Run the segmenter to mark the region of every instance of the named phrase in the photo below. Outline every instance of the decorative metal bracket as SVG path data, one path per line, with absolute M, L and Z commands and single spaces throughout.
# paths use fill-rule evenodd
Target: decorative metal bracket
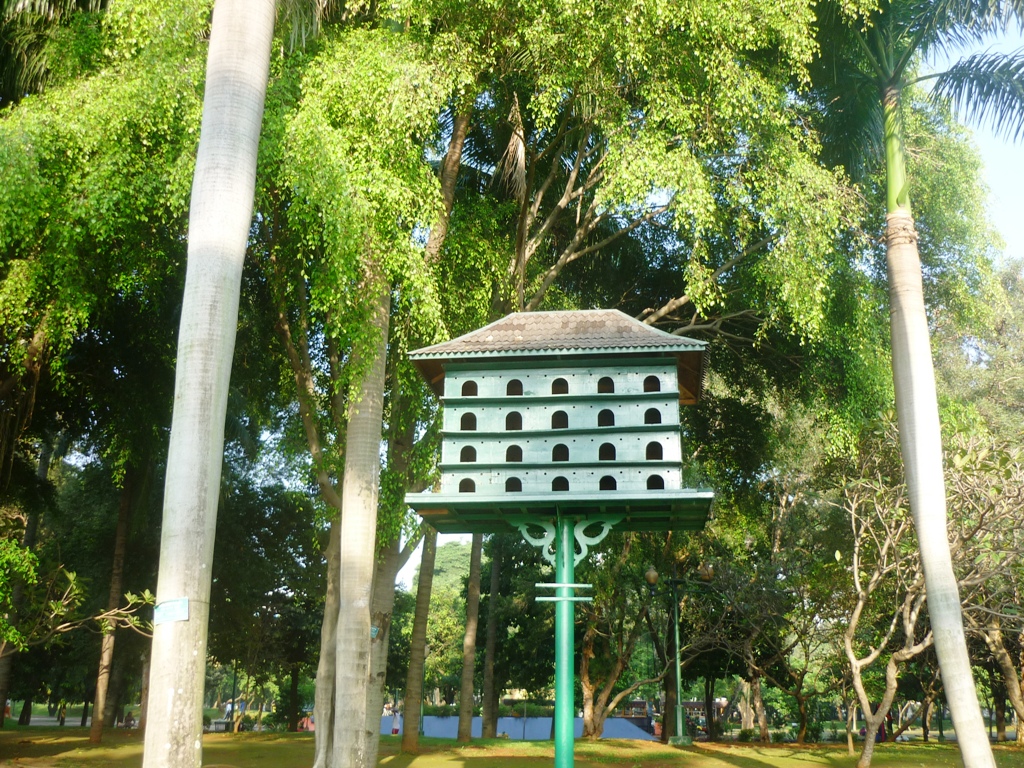
M 574 527 L 574 535 L 579 550 L 574 559 L 574 565 L 578 565 L 587 555 L 590 547 L 603 541 L 615 525 L 623 519 L 624 515 L 607 515 L 609 516 L 593 517 L 577 521 Z M 596 536 L 588 536 L 585 531 L 592 526 L 599 524 L 603 527 Z
M 554 545 L 556 534 L 555 526 L 550 520 L 542 519 L 535 519 L 524 516 L 516 516 L 507 518 L 510 523 L 518 528 L 525 541 L 531 545 L 540 549 L 542 557 L 553 566 L 555 565 L 555 549 Z M 543 532 L 542 536 L 535 536 L 530 533 L 531 528 L 540 528 Z
M 623 519 L 624 515 L 608 515 L 592 516 L 576 520 L 574 527 L 574 536 L 576 543 L 574 558 L 574 565 L 578 565 L 589 553 L 589 549 L 603 541 L 615 525 Z M 526 542 L 541 550 L 542 557 L 553 566 L 555 565 L 555 544 L 556 530 L 553 521 L 517 515 L 505 518 L 518 529 Z M 596 525 L 602 525 L 601 529 L 595 536 L 588 535 L 585 531 Z M 530 529 L 539 529 L 544 532 L 539 537 L 533 534 Z

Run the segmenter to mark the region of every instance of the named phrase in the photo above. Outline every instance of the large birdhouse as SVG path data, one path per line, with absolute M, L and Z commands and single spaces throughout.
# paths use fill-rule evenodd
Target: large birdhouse
M 701 395 L 705 343 L 656 330 L 616 310 L 516 313 L 454 340 L 415 351 L 409 355 L 444 405 L 440 492 L 408 494 L 405 501 L 441 532 L 494 532 L 519 523 L 523 516 L 612 515 L 621 520 L 614 527 L 629 530 L 699 530 L 706 523 L 713 496 L 711 490 L 687 488 L 680 443 L 680 405 L 694 405 Z

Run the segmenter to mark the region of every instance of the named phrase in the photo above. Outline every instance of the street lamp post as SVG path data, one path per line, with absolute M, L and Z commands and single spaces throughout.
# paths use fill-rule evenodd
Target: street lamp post
M 668 740 L 671 745 L 683 746 L 692 744 L 692 740 L 684 728 L 684 707 L 682 703 L 681 692 L 680 638 L 679 631 L 679 602 L 677 592 L 677 585 L 683 581 L 677 578 L 665 579 L 671 591 L 673 608 L 674 653 L 676 698 L 675 711 L 675 735 Z M 653 596 L 655 595 L 654 588 L 660 577 L 656 569 L 650 565 L 644 576 Z

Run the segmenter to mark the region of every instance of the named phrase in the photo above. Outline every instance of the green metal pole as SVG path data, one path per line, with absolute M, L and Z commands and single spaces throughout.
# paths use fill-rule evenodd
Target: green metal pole
M 679 601 L 674 580 L 671 584 L 672 589 L 675 650 L 674 658 L 676 695 L 675 716 L 676 734 L 670 742 L 676 745 L 688 745 L 692 743 L 688 733 L 684 729 L 684 708 L 681 696 L 680 636 L 679 631 Z
M 557 587 L 556 596 L 563 599 L 556 602 L 555 641 L 556 645 L 555 664 L 555 768 L 574 768 L 574 620 L 573 587 Z M 560 584 L 574 584 L 574 561 L 575 553 L 573 520 L 560 516 L 557 521 L 555 581 Z

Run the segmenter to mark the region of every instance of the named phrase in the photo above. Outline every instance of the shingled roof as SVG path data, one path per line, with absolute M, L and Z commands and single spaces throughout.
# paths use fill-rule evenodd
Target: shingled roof
M 538 352 L 576 352 L 600 350 L 606 352 L 656 351 L 662 353 L 701 351 L 706 346 L 705 342 L 669 334 L 644 324 L 617 310 L 580 310 L 515 313 L 455 339 L 411 352 L 409 357 L 414 360 L 433 358 L 493 357 Z
M 555 357 L 573 357 L 599 355 L 672 355 L 678 359 L 682 402 L 693 402 L 699 397 L 703 379 L 705 342 L 664 332 L 644 324 L 618 310 L 579 310 L 514 313 L 456 339 L 410 352 L 409 357 L 439 395 L 443 388 L 443 362 L 479 359 Z

